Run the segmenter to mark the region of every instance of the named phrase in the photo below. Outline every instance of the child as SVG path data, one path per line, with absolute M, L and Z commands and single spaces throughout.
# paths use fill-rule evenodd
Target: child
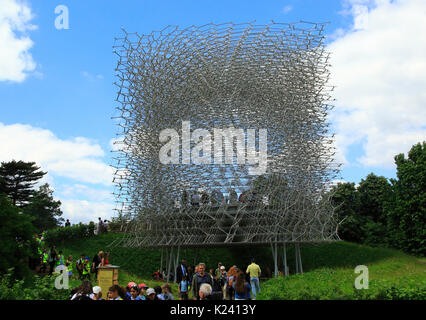
M 182 278 L 182 281 L 179 283 L 178 287 L 179 299 L 182 300 L 188 300 L 189 282 L 187 279 L 186 275 L 185 274 Z
M 72 255 L 69 255 L 68 259 L 66 261 L 65 265 L 67 266 L 68 276 L 69 277 L 73 276 L 72 275 L 72 267 L 73 259 Z
M 90 266 L 89 257 L 85 257 L 85 259 L 83 263 L 82 278 L 82 280 L 86 279 L 90 281 Z
M 162 300 L 174 300 L 174 298 L 171 292 L 171 288 L 169 284 L 167 283 L 166 283 L 161 286 L 162 293 L 159 296 L 160 300 L 162 297 Z

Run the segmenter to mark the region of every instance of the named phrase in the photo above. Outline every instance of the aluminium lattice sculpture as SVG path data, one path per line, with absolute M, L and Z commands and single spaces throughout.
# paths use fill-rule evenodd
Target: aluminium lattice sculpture
M 126 236 L 120 244 L 127 246 L 169 248 L 244 245 L 272 245 L 276 267 L 278 245 L 321 242 L 337 238 L 334 210 L 323 196 L 330 182 L 338 175 L 338 168 L 333 161 L 334 150 L 326 118 L 331 106 L 328 65 L 328 55 L 323 46 L 323 24 L 308 23 L 282 24 L 273 22 L 267 25 L 243 24 L 211 24 L 183 29 L 172 27 L 146 35 L 125 32 L 113 49 L 118 56 L 117 77 L 120 133 L 116 143 L 116 172 L 114 180 L 116 187 L 117 211 L 128 219 L 125 228 Z M 173 141 L 173 131 L 177 137 L 178 150 L 173 161 L 165 164 L 160 155 L 166 144 Z M 266 147 L 266 165 L 260 175 L 252 169 L 261 167 L 261 155 L 257 164 L 248 160 L 261 154 L 260 148 Z M 201 196 L 199 204 L 190 202 L 195 192 Z M 202 163 L 191 161 L 201 155 L 208 161 Z M 297 261 L 301 270 L 300 250 L 296 250 Z M 214 130 L 225 132 L 223 142 Z M 196 134 L 196 129 L 205 129 L 204 136 Z M 230 156 L 226 162 L 227 151 L 236 152 Z M 256 148 L 248 148 L 249 139 Z M 173 156 L 170 151 L 162 156 Z M 256 131 L 251 138 L 247 133 Z M 232 128 L 238 131 L 223 131 Z

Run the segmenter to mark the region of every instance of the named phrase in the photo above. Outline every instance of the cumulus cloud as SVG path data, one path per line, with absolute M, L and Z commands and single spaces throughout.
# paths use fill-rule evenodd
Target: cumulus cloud
M 335 91 L 336 105 L 332 118 L 337 133 L 336 141 L 341 153 L 346 156 L 351 146 L 362 145 L 364 154 L 357 159 L 358 164 L 371 167 L 394 168 L 394 155 L 408 151 L 413 144 L 426 139 L 426 90 L 426 61 L 424 55 L 426 48 L 424 37 L 426 33 L 426 1 L 422 0 L 346 0 L 346 12 L 352 15 L 353 25 L 347 30 L 339 30 L 336 39 L 328 45 L 332 55 L 331 60 L 332 84 L 337 86 Z
M 0 122 L 0 144 L 1 148 L 0 157 L 0 161 L 9 161 L 13 159 L 27 161 L 34 161 L 55 176 L 68 178 L 83 182 L 92 183 L 99 183 L 108 186 L 112 184 L 113 169 L 103 161 L 104 152 L 100 146 L 86 138 L 79 137 L 67 140 L 60 139 L 48 130 L 21 124 L 5 125 Z
M 23 0 L 1 0 L 0 11 L 0 81 L 7 81 L 22 82 L 27 77 L 28 73 L 35 70 L 36 65 L 29 50 L 33 47 L 33 42 L 28 35 L 28 31 L 36 29 L 36 25 L 30 24 L 33 17 L 30 7 Z
M 113 169 L 104 162 L 104 152 L 100 145 L 86 138 L 80 137 L 65 140 L 60 139 L 48 130 L 21 124 L 5 125 L 0 122 L 0 161 L 9 161 L 13 160 L 34 161 L 44 171 L 49 171 L 39 184 L 48 182 L 55 191 L 55 197 L 62 202 L 63 217 L 74 222 L 88 222 L 99 216 L 109 218 L 113 215 L 113 206 L 112 185 Z M 75 183 L 64 183 L 64 178 L 75 181 Z
M 74 198 L 77 196 L 82 196 L 92 201 L 112 201 L 112 194 L 111 190 L 105 189 L 92 188 L 86 185 L 82 184 L 62 184 L 58 189 L 58 194 L 68 198 Z
M 63 217 L 66 219 L 70 219 L 72 223 L 84 222 L 85 223 L 92 221 L 97 222 L 99 217 L 110 220 L 113 215 L 114 204 L 107 202 L 101 202 L 81 200 L 72 200 L 64 199 L 66 200 L 61 200 L 62 204 Z

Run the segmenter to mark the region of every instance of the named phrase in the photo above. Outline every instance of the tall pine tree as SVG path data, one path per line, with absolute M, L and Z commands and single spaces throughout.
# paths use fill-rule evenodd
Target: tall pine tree
M 33 196 L 33 186 L 47 173 L 40 170 L 40 167 L 36 166 L 35 162 L 13 161 L 7 162 L 2 162 L 0 166 L 0 193 L 5 193 L 12 201 L 13 205 L 20 206 L 25 206 L 30 202 Z

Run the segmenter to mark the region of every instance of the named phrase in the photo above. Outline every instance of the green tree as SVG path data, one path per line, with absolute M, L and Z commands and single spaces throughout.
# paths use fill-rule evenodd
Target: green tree
M 392 197 L 392 187 L 387 178 L 370 173 L 365 179 L 362 179 L 357 189 L 359 196 L 360 204 L 358 212 L 362 220 L 361 230 L 362 228 L 362 243 L 370 245 L 380 245 L 385 246 L 387 242 L 386 217 L 385 206 L 387 202 L 389 202 Z
M 390 245 L 410 253 L 425 256 L 426 252 L 426 150 L 426 145 L 424 141 L 413 146 L 408 153 L 408 158 L 403 154 L 399 154 L 394 158 L 397 168 L 397 176 L 398 180 L 393 180 L 394 198 L 387 203 L 387 214 L 389 241 Z
M 60 208 L 62 202 L 58 201 L 55 201 L 53 197 L 53 190 L 49 188 L 49 184 L 45 184 L 41 186 L 33 192 L 33 196 L 31 201 L 28 205 L 23 208 L 24 212 L 33 218 L 33 225 L 40 231 L 49 229 L 54 228 L 62 224 L 65 219 L 61 218 L 62 212 Z
M 15 277 L 22 278 L 28 271 L 27 258 L 36 256 L 36 245 L 35 240 L 33 237 L 36 231 L 32 223 L 32 218 L 21 212 L 19 208 L 13 205 L 10 200 L 4 194 L 0 194 L 0 235 L 1 233 L 0 242 L 0 272 L 5 273 L 10 268 L 14 268 Z
M 361 242 L 364 235 L 362 227 L 365 221 L 362 216 L 358 215 L 360 205 L 359 196 L 354 183 L 345 182 L 347 183 L 339 183 L 330 190 L 331 196 L 330 200 L 335 208 L 336 206 L 336 212 L 340 223 L 338 230 L 338 234 L 341 239 L 354 242 Z
M 13 205 L 24 206 L 30 202 L 33 194 L 33 186 L 47 173 L 38 170 L 41 168 L 36 166 L 35 162 L 13 161 L 7 162 L 2 162 L 0 166 L 0 191 L 6 194 L 12 201 Z
M 392 192 L 392 186 L 389 182 L 388 179 L 382 176 L 378 176 L 373 173 L 369 173 L 364 181 L 362 178 L 357 190 L 359 192 L 360 204 L 361 202 L 360 210 L 360 214 L 365 217 L 370 217 L 373 222 L 385 224 L 386 222 L 386 215 L 384 211 L 384 206 L 386 202 L 390 199 Z

